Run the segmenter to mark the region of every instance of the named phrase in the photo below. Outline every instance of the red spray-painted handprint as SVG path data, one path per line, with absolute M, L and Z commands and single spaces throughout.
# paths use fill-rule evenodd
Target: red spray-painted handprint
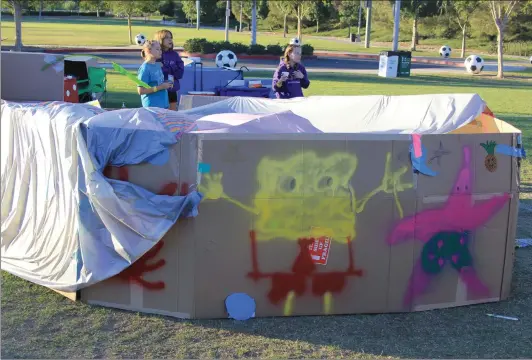
M 154 271 L 164 266 L 166 263 L 164 259 L 160 259 L 153 264 L 147 263 L 156 257 L 165 243 L 161 240 L 151 249 L 126 269 L 116 276 L 121 280 L 134 282 L 150 290 L 160 290 L 165 288 L 165 283 L 162 281 L 148 281 L 143 278 L 144 274 Z M 170 182 L 165 184 L 158 193 L 158 195 L 166 195 L 170 196 L 174 195 L 179 187 L 178 183 Z M 129 181 L 129 173 L 127 167 L 118 167 L 118 180 L 125 181 Z M 106 177 L 113 178 L 113 168 L 117 169 L 115 167 L 107 166 L 103 172 Z M 188 194 L 189 187 L 187 183 L 183 183 L 181 186 L 179 195 L 184 196 Z

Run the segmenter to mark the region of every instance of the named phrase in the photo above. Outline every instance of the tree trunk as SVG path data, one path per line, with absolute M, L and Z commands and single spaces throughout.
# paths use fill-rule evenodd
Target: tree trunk
M 240 9 L 239 26 L 239 32 L 242 32 L 242 24 L 243 8 L 243 4 L 241 0 L 240 5 Z
M 412 38 L 411 51 L 416 51 L 417 39 L 418 16 L 416 15 L 413 20 L 413 31 Z
M 461 54 L 461 58 L 463 58 L 465 57 L 466 45 L 466 34 L 467 24 L 464 24 L 462 31 L 462 41 Z
M 362 6 L 360 3 L 359 7 L 358 20 L 358 27 L 357 34 L 360 35 L 361 26 L 362 12 Z
M 350 40 L 351 36 L 351 26 L 352 25 L 348 24 L 348 37 Z
M 43 4 L 44 0 L 40 0 L 39 15 L 39 20 L 42 20 L 42 18 Z
M 316 22 L 316 33 L 319 33 L 319 20 L 317 17 Z
M 99 18 L 100 17 L 99 8 L 96 8 L 97 18 Z
M 251 45 L 256 45 L 257 41 L 257 0 L 252 0 L 252 26 L 251 33 L 252 31 L 251 38 Z
M 498 61 L 498 72 L 497 76 L 500 80 L 504 77 L 503 68 L 503 45 L 504 29 L 502 25 L 498 26 L 497 25 L 498 34 L 497 39 L 498 45 L 497 43 Z
M 287 34 L 287 15 L 286 12 L 284 16 L 283 31 L 283 37 L 286 38 Z
M 301 43 L 302 38 L 301 33 L 301 12 L 300 5 L 298 5 L 297 10 L 297 36 Z
M 13 5 L 14 7 L 14 16 L 16 32 L 15 35 L 15 51 L 22 51 L 23 44 L 22 43 L 22 35 L 21 31 L 22 17 L 22 7 L 20 3 L 21 2 L 15 1 Z
M 129 43 L 132 44 L 133 44 L 132 37 L 132 31 L 131 16 L 132 15 L 128 14 L 128 23 L 129 39 Z

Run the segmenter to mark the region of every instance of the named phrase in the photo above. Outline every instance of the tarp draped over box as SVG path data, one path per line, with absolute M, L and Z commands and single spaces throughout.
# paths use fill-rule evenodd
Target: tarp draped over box
M 410 311 L 499 300 L 508 296 L 513 244 L 518 196 L 518 160 L 507 155 L 495 159 L 493 146 L 516 147 L 518 129 L 493 117 L 480 96 L 472 94 L 451 95 L 325 97 L 283 100 L 231 98 L 179 112 L 156 109 L 125 109 L 107 112 L 86 105 L 2 103 L 2 268 L 29 280 L 64 292 L 82 288 L 81 298 L 92 303 L 183 317 L 224 317 L 224 301 L 230 294 L 245 292 L 257 301 L 257 316 L 399 311 Z M 156 290 L 114 277 L 147 252 L 164 236 L 164 246 L 158 256 L 166 260 L 166 266 L 146 275 L 147 281 L 156 280 L 167 285 Z M 313 264 L 304 246 L 310 239 L 333 243 L 328 260 Z M 415 173 L 412 159 L 413 133 L 417 133 L 425 165 L 438 170 L 433 177 Z M 426 295 L 424 291 L 448 261 L 456 269 L 458 259 L 469 272 L 447 272 Z M 130 173 L 124 176 L 107 174 L 106 166 L 122 167 Z M 179 217 L 196 217 L 192 220 L 174 225 Z M 452 222 L 437 214 L 449 212 Z M 196 206 L 203 199 L 198 217 Z M 414 264 L 419 258 L 424 268 Z
M 195 190 L 184 196 L 157 195 L 129 182 L 110 179 L 102 174 L 107 165 L 120 166 L 146 162 L 165 163 L 169 155 L 169 147 L 177 142 L 175 124 L 171 133 L 158 119 L 160 111 L 140 109 L 110 112 L 88 105 L 56 102 L 35 104 L 2 102 L 1 133 L 1 159 L 2 269 L 28 280 L 60 291 L 73 291 L 118 274 L 156 244 L 180 216 L 196 216 L 200 196 Z M 190 124 L 181 123 L 183 130 Z M 175 166 L 175 177 L 179 169 Z
M 369 96 L 316 96 L 286 100 L 276 100 L 257 98 L 248 98 L 236 97 L 185 111 L 187 115 L 200 117 L 214 114 L 233 113 L 264 115 L 289 111 L 298 116 L 308 120 L 317 129 L 325 133 L 363 133 L 386 134 L 442 134 L 449 133 L 469 123 L 478 117 L 485 110 L 485 102 L 476 94 L 446 94 L 442 95 L 384 96 L 379 95 Z

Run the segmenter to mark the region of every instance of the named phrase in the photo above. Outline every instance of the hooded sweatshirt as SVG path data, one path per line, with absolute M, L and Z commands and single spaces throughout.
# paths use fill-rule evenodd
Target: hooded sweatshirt
M 288 99 L 296 97 L 304 97 L 302 89 L 306 89 L 309 87 L 310 83 L 305 67 L 301 64 L 297 63 L 292 67 L 281 59 L 280 63 L 274 74 L 272 82 L 272 88 L 275 92 L 278 99 Z M 283 72 L 288 72 L 289 74 L 288 78 L 280 88 L 277 84 L 282 75 Z M 294 72 L 298 70 L 305 76 L 302 79 L 298 79 L 294 76 Z
M 157 61 L 162 63 L 162 69 L 164 76 L 164 81 L 168 80 L 168 75 L 174 75 L 174 84 L 172 88 L 168 89 L 168 92 L 176 92 L 180 90 L 180 85 L 179 80 L 182 79 L 184 72 L 184 64 L 181 58 L 177 52 L 173 50 L 169 50 L 167 51 L 163 51 L 162 54 L 161 59 L 157 60 Z

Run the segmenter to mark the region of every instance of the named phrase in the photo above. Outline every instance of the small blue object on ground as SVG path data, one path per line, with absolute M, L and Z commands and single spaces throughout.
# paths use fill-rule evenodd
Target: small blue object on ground
M 233 293 L 226 298 L 225 303 L 227 312 L 230 318 L 241 321 L 247 320 L 251 318 L 255 317 L 256 305 L 254 299 L 248 295 L 244 293 Z

